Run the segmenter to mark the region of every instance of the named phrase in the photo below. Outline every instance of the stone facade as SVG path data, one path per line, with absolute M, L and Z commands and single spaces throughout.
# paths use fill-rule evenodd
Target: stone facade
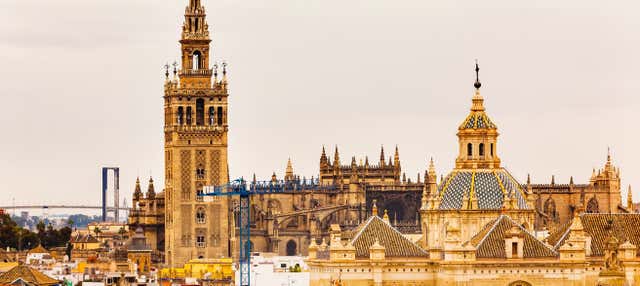
M 524 187 L 530 192 L 534 194 L 535 201 L 536 217 L 535 228 L 540 230 L 545 229 L 552 229 L 570 221 L 579 206 L 584 206 L 586 212 L 593 213 L 601 213 L 633 212 L 633 205 L 629 205 L 628 203 L 632 198 L 627 199 L 627 204 L 622 204 L 620 180 L 620 170 L 612 164 L 611 154 L 607 154 L 607 158 L 603 168 L 597 170 L 593 169 L 591 177 L 588 183 L 582 184 L 575 184 L 572 177 L 568 184 L 556 184 L 554 176 L 549 184 L 531 184 L 529 178 L 527 183 Z

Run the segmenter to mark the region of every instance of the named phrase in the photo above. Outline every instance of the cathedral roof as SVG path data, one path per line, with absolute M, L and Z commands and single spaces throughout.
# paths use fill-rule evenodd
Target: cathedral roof
M 481 258 L 506 258 L 505 239 L 508 233 L 515 231 L 519 235 L 523 237 L 523 254 L 524 258 L 554 257 L 558 255 L 553 249 L 537 239 L 519 224 L 515 222 L 507 215 L 500 215 L 497 219 L 485 225 L 481 231 L 471 238 L 470 242 L 477 250 L 476 257 Z
M 504 169 L 457 169 L 451 172 L 442 182 L 438 188 L 438 193 L 440 200 L 439 209 L 463 209 L 465 200 L 468 200 L 467 208 L 480 209 L 499 209 L 503 208 L 504 197 L 509 198 L 513 197 L 515 200 L 513 208 L 518 209 L 528 209 L 528 208 L 521 185 Z M 474 200 L 477 200 L 477 208 L 475 205 Z
M 591 250 L 592 256 L 603 256 L 606 246 L 606 242 L 610 232 L 622 243 L 628 241 L 633 245 L 640 246 L 640 231 L 638 227 L 640 224 L 640 214 L 634 213 L 619 213 L 615 214 L 593 213 L 584 213 L 579 216 L 584 228 L 585 233 L 591 237 Z M 562 227 L 549 236 L 548 240 L 556 249 L 563 245 L 566 240 L 570 235 L 571 229 L 568 227 Z M 640 253 L 640 247 L 637 249 Z
M 403 235 L 396 229 L 376 215 L 373 215 L 356 229 L 354 237 L 351 242 L 355 248 L 357 257 L 370 257 L 369 248 L 377 242 L 385 248 L 385 257 L 427 257 L 428 253 Z

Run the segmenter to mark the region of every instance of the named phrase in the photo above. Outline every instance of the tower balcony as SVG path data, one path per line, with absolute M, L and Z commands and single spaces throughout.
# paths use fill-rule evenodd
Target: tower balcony
M 171 125 L 164 127 L 165 132 L 202 132 L 200 133 L 211 132 L 215 133 L 220 132 L 224 132 L 228 130 L 228 127 L 225 125 Z
M 196 70 L 190 69 L 184 69 L 180 71 L 180 76 L 201 77 L 210 77 L 214 74 L 213 73 L 212 69 L 200 69 Z

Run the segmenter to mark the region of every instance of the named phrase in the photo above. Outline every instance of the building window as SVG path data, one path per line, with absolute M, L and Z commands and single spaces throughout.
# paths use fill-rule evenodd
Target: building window
M 518 243 L 516 242 L 512 242 L 512 257 L 518 257 Z
M 490 154 L 492 158 L 494 155 L 494 145 L 492 142 L 490 145 Z
M 473 146 L 471 143 L 468 143 L 467 146 L 467 154 L 468 156 L 472 156 L 472 152 Z
M 205 170 L 203 166 L 201 165 L 200 164 L 196 170 L 196 178 L 199 179 L 204 179 L 205 177 Z
M 204 193 L 202 189 L 198 189 L 196 192 L 196 201 L 200 202 L 204 201 L 203 193 L 204 195 Z
M 192 123 L 192 109 L 189 105 L 186 109 L 186 123 L 187 125 L 191 125 Z
M 485 144 L 481 143 L 479 145 L 479 156 L 484 156 L 485 151 L 484 149 L 484 145 Z
M 217 125 L 223 125 L 223 109 L 222 107 L 218 107 L 217 110 Z
M 196 100 L 196 125 L 204 125 L 205 116 L 204 114 L 205 110 L 204 103 L 204 99 L 200 98 Z
M 184 110 L 182 106 L 180 106 L 179 108 L 178 106 L 178 111 L 176 121 L 178 125 L 182 125 L 184 121 L 183 122 L 184 116 Z
M 209 107 L 208 111 L 209 121 L 209 125 L 212 126 L 213 126 L 215 122 L 214 107 Z
M 201 67 L 201 59 L 202 57 L 200 52 L 199 51 L 195 51 L 193 54 L 192 59 L 192 64 L 193 70 L 199 70 Z
M 200 224 L 204 224 L 206 221 L 206 217 L 204 209 L 201 208 L 197 210 L 196 215 L 196 223 Z
M 205 236 L 203 235 L 198 235 L 196 241 L 196 247 L 201 248 L 202 248 L 206 247 Z

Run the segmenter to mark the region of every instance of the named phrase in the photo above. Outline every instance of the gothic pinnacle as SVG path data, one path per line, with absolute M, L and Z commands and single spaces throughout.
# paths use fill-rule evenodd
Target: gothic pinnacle
M 381 145 L 380 161 L 380 166 L 384 166 L 385 159 L 384 156 L 384 147 L 385 146 Z

